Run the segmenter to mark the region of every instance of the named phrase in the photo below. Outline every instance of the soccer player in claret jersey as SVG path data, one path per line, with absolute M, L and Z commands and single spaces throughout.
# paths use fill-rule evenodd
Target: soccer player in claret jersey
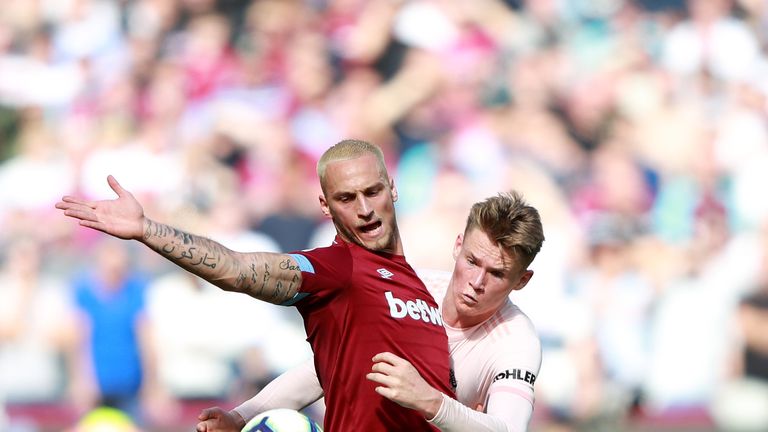
M 376 354 L 368 379 L 378 384 L 376 391 L 399 404 L 414 409 L 443 431 L 462 432 L 478 430 L 491 431 L 526 431 L 533 412 L 534 386 L 541 364 L 540 340 L 531 321 L 509 298 L 510 292 L 522 289 L 534 274 L 529 266 L 541 248 L 544 238 L 540 217 L 536 209 L 526 204 L 518 193 L 504 193 L 473 205 L 464 232 L 457 237 L 453 251 L 455 262 L 453 272 L 423 271 L 419 275 L 441 307 L 442 316 L 448 335 L 457 384 L 457 401 L 432 386 L 408 360 L 389 352 Z M 237 432 L 246 421 L 262 411 L 277 407 L 301 409 L 323 396 L 311 364 L 304 364 L 285 373 L 264 388 L 258 395 L 230 411 L 215 407 L 202 410 L 197 428 L 198 432 Z
M 388 175 L 381 150 L 370 143 L 354 140 L 343 140 L 322 154 L 317 167 L 322 193 L 319 197 L 322 212 L 333 221 L 338 233 L 331 246 L 286 254 L 256 252 L 238 253 L 206 238 L 187 233 L 147 218 L 137 200 L 111 176 L 107 180 L 118 199 L 94 202 L 66 196 L 56 206 L 66 215 L 80 220 L 80 224 L 120 238 L 137 240 L 174 263 L 225 290 L 245 293 L 259 299 L 281 305 L 295 305 L 303 317 L 308 339 L 314 353 L 314 365 L 326 399 L 325 431 L 355 430 L 374 431 L 431 431 L 435 429 L 421 415 L 379 395 L 375 390 L 376 384 L 365 377 L 372 357 L 380 352 L 391 352 L 409 360 L 430 385 L 452 396 L 447 336 L 441 323 L 437 305 L 404 257 L 394 211 L 397 192 L 392 178 Z M 404 315 L 395 313 L 401 305 L 416 305 Z

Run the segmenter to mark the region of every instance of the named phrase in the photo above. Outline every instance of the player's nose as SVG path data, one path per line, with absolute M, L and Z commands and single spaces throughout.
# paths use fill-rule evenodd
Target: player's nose
M 358 205 L 357 206 L 357 212 L 358 216 L 364 219 L 369 219 L 373 214 L 373 209 L 370 203 L 367 198 L 363 197 L 357 200 Z
M 486 272 L 482 269 L 478 269 L 473 276 L 470 281 L 470 285 L 474 290 L 479 291 L 484 290 L 484 283 Z

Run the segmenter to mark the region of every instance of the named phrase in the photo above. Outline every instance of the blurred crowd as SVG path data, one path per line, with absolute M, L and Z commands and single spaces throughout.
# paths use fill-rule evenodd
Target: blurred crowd
M 0 2 L 0 290 L 0 408 L 0 430 L 35 432 L 50 427 L 86 431 L 73 422 L 99 406 L 118 408 L 146 431 L 194 424 L 183 408 L 193 401 L 238 401 L 310 354 L 296 312 L 220 291 L 177 269 L 137 244 L 113 240 L 78 226 L 52 207 L 63 194 L 102 199 L 114 196 L 105 179 L 111 173 L 144 204 L 148 216 L 209 237 L 237 250 L 291 251 L 329 244 L 334 229 L 320 215 L 314 162 L 328 146 L 346 137 L 373 141 L 383 148 L 399 191 L 398 214 L 407 258 L 415 268 L 451 269 L 451 248 L 472 203 L 502 190 L 517 189 L 542 213 L 546 238 L 531 283 L 512 298 L 533 320 L 543 340 L 544 359 L 536 390 L 534 430 L 621 430 L 635 422 L 686 422 L 731 430 L 768 430 L 768 201 L 762 194 L 768 186 L 768 0 L 7 0 Z M 67 408 L 25 416 L 39 406 Z

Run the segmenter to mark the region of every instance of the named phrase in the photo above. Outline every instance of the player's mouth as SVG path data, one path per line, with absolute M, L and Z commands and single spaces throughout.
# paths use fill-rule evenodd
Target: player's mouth
M 371 237 L 379 235 L 381 231 L 382 223 L 381 221 L 377 221 L 369 224 L 363 225 L 358 228 L 364 235 Z
M 464 303 L 468 305 L 473 305 L 477 304 L 477 299 L 469 294 L 463 293 L 462 292 L 461 297 L 461 298 Z

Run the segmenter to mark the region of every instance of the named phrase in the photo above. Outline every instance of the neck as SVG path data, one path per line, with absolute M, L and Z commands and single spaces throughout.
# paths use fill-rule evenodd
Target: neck
M 447 294 L 443 300 L 442 309 L 442 317 L 444 324 L 455 328 L 459 326 L 459 324 L 456 311 L 453 303 L 449 299 Z

